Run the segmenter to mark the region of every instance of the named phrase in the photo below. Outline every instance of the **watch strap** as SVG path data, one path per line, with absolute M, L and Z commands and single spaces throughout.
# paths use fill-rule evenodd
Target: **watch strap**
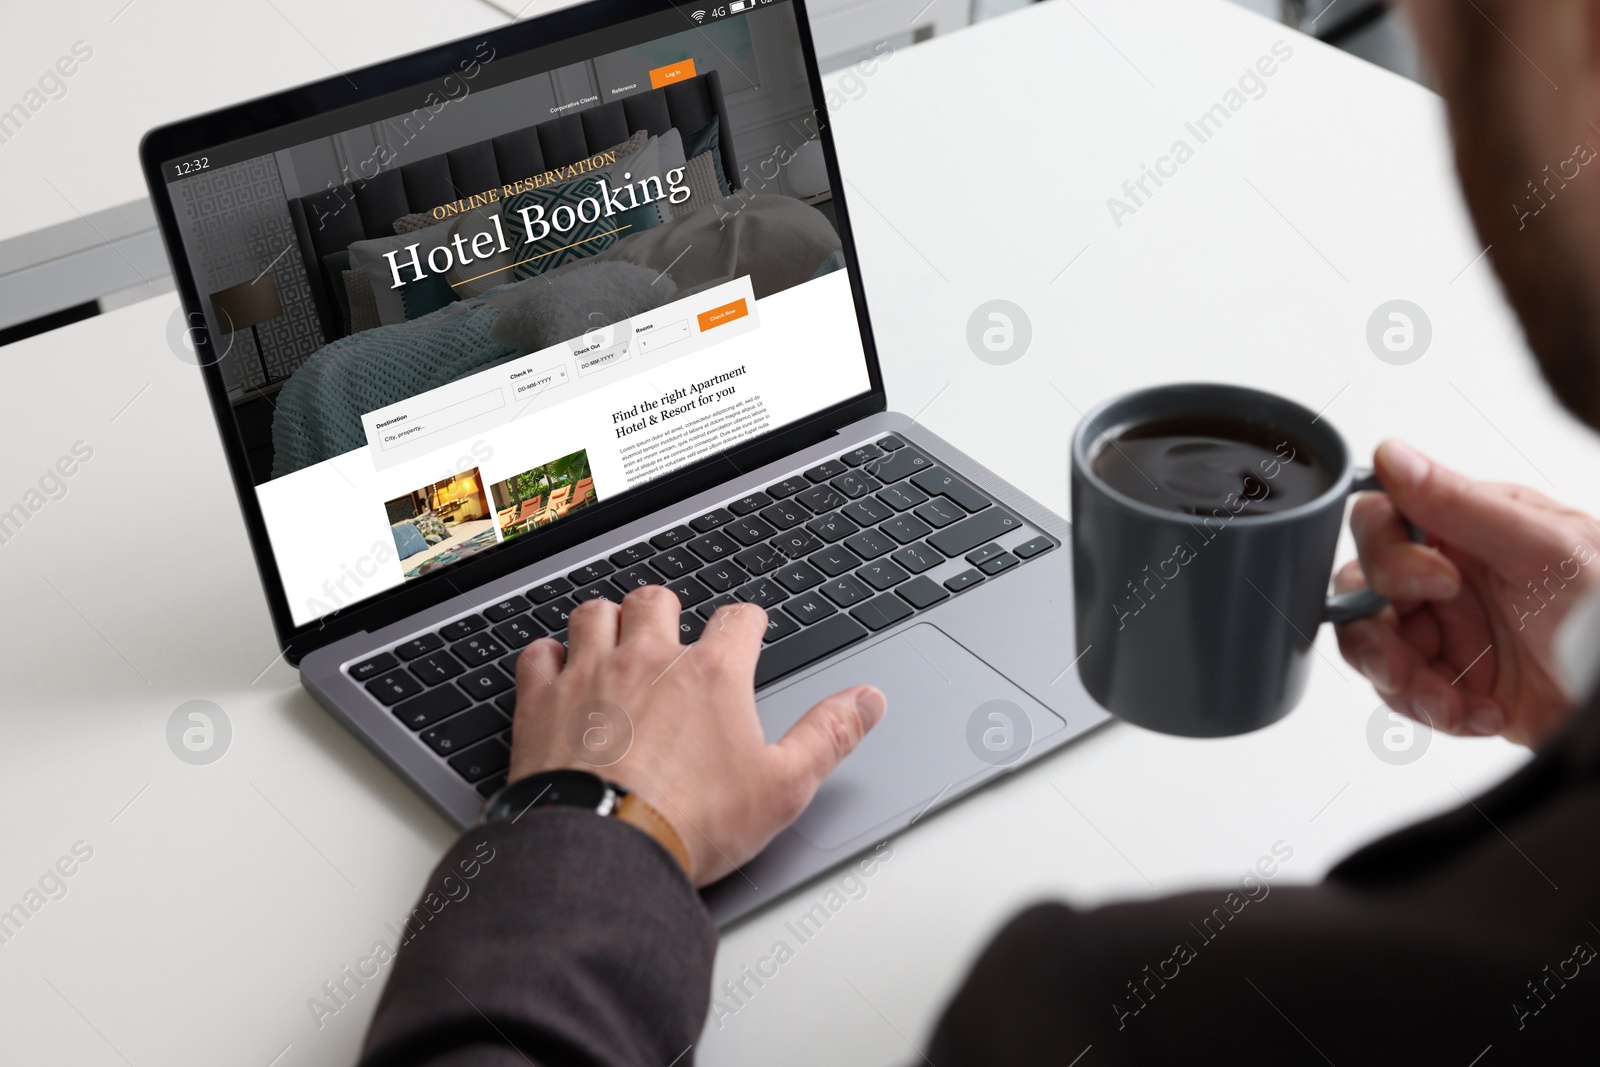
M 614 817 L 639 829 L 654 839 L 673 856 L 692 880 L 694 875 L 692 862 L 680 836 L 674 827 L 652 806 L 634 793 L 630 792 L 623 795 L 614 813 Z

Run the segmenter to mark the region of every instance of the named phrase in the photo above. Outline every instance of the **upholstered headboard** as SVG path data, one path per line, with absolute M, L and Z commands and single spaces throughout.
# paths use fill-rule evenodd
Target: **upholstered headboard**
M 580 161 L 624 141 L 640 129 L 659 137 L 675 126 L 685 136 L 720 118 L 722 165 L 731 189 L 741 185 L 718 73 L 711 73 L 534 125 L 386 171 L 373 178 L 288 201 L 326 344 L 344 335 L 342 316 L 332 287 L 343 282 L 328 273 L 323 257 L 343 250 L 358 241 L 394 235 L 393 223 L 400 217 Z

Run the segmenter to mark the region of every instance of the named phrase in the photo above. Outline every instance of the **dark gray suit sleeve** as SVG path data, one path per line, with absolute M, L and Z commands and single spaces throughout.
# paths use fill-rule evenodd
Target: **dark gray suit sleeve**
M 627 824 L 582 812 L 555 809 L 529 812 L 514 825 L 501 824 L 465 833 L 436 868 L 413 916 L 365 1043 L 363 1065 L 477 1065 L 639 1067 L 671 1064 L 698 1038 L 708 1009 L 716 933 L 696 891 L 675 861 L 653 840 Z

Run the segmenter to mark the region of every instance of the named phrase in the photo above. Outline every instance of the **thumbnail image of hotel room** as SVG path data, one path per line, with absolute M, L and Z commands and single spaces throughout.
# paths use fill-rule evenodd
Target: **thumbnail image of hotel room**
M 478 472 L 474 470 L 390 501 L 385 505 L 395 542 L 397 556 L 407 577 L 414 577 L 466 557 L 498 543 L 499 539 Z

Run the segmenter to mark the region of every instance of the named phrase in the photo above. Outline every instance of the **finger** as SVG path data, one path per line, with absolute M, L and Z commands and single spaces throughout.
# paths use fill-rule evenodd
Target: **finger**
M 1380 694 L 1387 696 L 1399 693 L 1409 684 L 1413 672 L 1422 666 L 1424 661 L 1396 630 L 1392 612 L 1388 612 L 1337 627 L 1336 634 L 1342 657 L 1371 682 Z
M 591 660 L 613 651 L 617 644 L 620 610 L 617 605 L 603 599 L 594 599 L 578 605 L 568 616 L 568 647 L 567 662 L 571 664 Z
M 682 607 L 679 599 L 673 591 L 663 586 L 648 585 L 634 589 L 624 598 L 621 609 L 618 634 L 618 644 L 678 644 L 678 625 Z
M 884 694 L 873 686 L 857 686 L 823 700 L 804 715 L 775 746 L 781 762 L 781 780 L 788 785 L 793 818 L 802 811 L 826 777 L 883 717 L 887 704 Z
M 1417 600 L 1449 600 L 1459 595 L 1462 582 L 1458 568 L 1437 549 L 1415 543 L 1393 500 L 1385 494 L 1362 494 L 1352 509 L 1351 528 L 1357 547 L 1365 580 L 1381 594 L 1394 599 Z
M 517 690 L 520 695 L 539 692 L 553 683 L 564 666 L 566 648 L 557 640 L 547 637 L 535 641 L 524 650 L 517 660 Z
M 736 677 L 753 679 L 768 624 L 766 612 L 755 604 L 741 603 L 724 606 L 713 614 L 696 646 L 700 654 L 722 657 L 730 670 Z
M 1572 550 L 1562 526 L 1550 522 L 1549 508 L 1525 495 L 1510 495 L 1503 488 L 1476 482 L 1433 461 L 1411 447 L 1395 440 L 1380 445 L 1376 455 L 1377 472 L 1385 490 L 1402 514 L 1442 540 L 1462 548 L 1505 575 L 1534 574 L 1553 559 L 1564 558 Z

